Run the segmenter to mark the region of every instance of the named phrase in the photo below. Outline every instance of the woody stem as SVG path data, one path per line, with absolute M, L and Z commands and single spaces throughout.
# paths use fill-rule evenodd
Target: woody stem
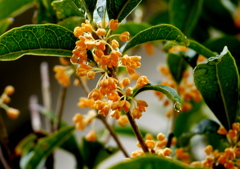
M 108 123 L 106 120 L 106 118 L 101 115 L 98 115 L 100 116 L 96 116 L 104 123 L 105 126 L 108 130 L 113 138 L 117 144 L 118 146 L 121 150 L 127 159 L 128 157 L 129 159 L 129 156 L 127 152 L 121 143 L 119 139 L 112 128 Z
M 142 135 L 141 132 L 140 132 L 138 127 L 136 123 L 131 114 L 131 111 L 127 112 L 129 113 L 126 113 L 127 116 L 131 126 L 132 126 L 132 128 L 138 140 L 140 145 L 141 145 L 142 149 L 145 153 L 148 153 L 149 152 L 148 148 L 145 143 Z

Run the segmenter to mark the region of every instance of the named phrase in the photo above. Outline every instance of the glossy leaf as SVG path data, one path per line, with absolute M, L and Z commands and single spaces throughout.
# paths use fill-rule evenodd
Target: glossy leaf
M 13 23 L 13 18 L 7 18 L 0 21 L 0 36 L 2 34 L 8 29 L 9 25 Z
M 179 84 L 182 78 L 182 75 L 185 70 L 186 70 L 187 66 L 187 64 L 183 57 L 184 53 L 180 52 L 176 52 L 178 53 L 168 53 L 167 56 L 167 64 L 173 77 L 178 84 Z
M 66 28 L 71 31 L 73 31 L 75 27 L 82 25 L 80 24 L 86 21 L 85 20 L 83 17 L 73 16 L 74 17 L 69 17 L 59 22 L 58 21 L 58 25 L 60 25 Z
M 22 13 L 28 9 L 32 7 L 33 7 L 34 4 L 34 0 L 22 0 L 14 1 L 14 4 L 13 1 L 7 0 L 0 0 L 0 20 L 5 19 L 10 17 L 14 17 Z
M 197 53 L 202 55 L 206 57 L 207 58 L 213 57 L 217 54 L 211 51 L 211 50 L 207 48 L 203 45 L 193 40 L 189 40 L 189 42 L 190 42 L 188 47 L 196 51 Z
M 172 24 L 181 30 L 187 37 L 191 36 L 191 34 L 197 23 L 201 13 L 202 8 L 203 0 L 193 0 L 195 1 L 189 0 L 170 0 L 169 4 L 170 16 L 170 23 Z
M 155 155 L 146 155 L 144 156 L 132 159 L 129 161 L 119 163 L 109 168 L 112 169 L 134 169 L 158 169 L 189 169 L 193 167 L 188 167 L 182 163 L 178 161 L 164 157 L 160 157 Z M 194 169 L 200 169 L 199 167 L 195 167 Z
M 24 55 L 40 55 L 70 57 L 75 46 L 75 41 L 77 40 L 74 36 L 72 32 L 61 26 L 52 24 L 45 24 L 41 25 L 28 25 L 17 28 L 14 28 L 0 36 L 0 60 L 14 60 L 19 58 Z
M 36 168 L 44 158 L 46 158 L 55 148 L 59 146 L 71 136 L 73 131 L 75 130 L 75 125 L 74 127 L 70 126 L 72 127 L 68 127 L 62 128 L 58 131 L 44 138 L 39 139 L 38 143 L 36 145 L 33 151 L 33 156 L 30 158 L 25 167 L 25 169 L 29 169 Z
M 213 51 L 218 52 L 216 53 L 221 53 L 222 50 L 224 46 L 227 46 L 228 48 L 235 60 L 239 71 L 240 73 L 240 55 L 239 51 L 240 41 L 236 36 L 225 35 L 227 36 L 219 37 L 221 38 L 210 39 L 204 43 L 205 46 Z
M 135 88 L 132 95 L 130 96 L 135 97 L 140 93 L 144 91 L 151 90 L 160 92 L 165 94 L 168 98 L 174 102 L 176 107 L 174 107 L 178 110 L 181 110 L 181 101 L 180 97 L 176 91 L 172 88 L 168 86 L 161 85 L 157 85 L 147 84 L 143 87 L 141 88 Z
M 108 158 L 117 152 L 118 150 L 117 148 L 107 147 L 103 147 L 105 146 L 101 143 L 96 141 L 97 142 L 91 142 L 84 139 L 82 141 L 81 149 L 84 156 L 85 165 L 90 169 L 96 168 L 100 163 Z
M 187 46 L 189 42 L 188 41 L 185 35 L 177 28 L 171 25 L 167 24 L 160 24 L 162 25 L 153 26 L 140 32 L 133 37 L 127 42 L 125 46 L 123 46 L 122 52 L 124 53 L 128 50 L 132 48 L 147 42 L 158 41 L 171 41 L 180 45 Z
M 135 36 L 137 34 L 141 31 L 146 29 L 150 27 L 151 26 L 147 23 L 141 22 L 143 23 L 137 23 L 130 21 L 125 23 L 124 23 L 120 25 L 118 29 L 113 32 L 115 34 L 121 34 L 123 32 L 127 31 L 129 32 L 131 36 Z
M 111 0 L 107 0 L 107 10 L 109 18 L 110 19 L 116 19 L 120 22 L 128 16 L 136 7 L 140 4 L 141 0 Z
M 37 10 L 36 10 L 32 20 L 34 24 L 41 24 L 52 23 L 56 23 L 57 21 L 56 13 L 55 12 L 53 8 L 53 6 L 49 5 L 51 6 L 47 5 L 51 2 L 48 1 L 46 4 L 46 1 L 40 0 L 35 0 L 36 2 L 36 6 Z
M 214 149 L 218 149 L 218 150 L 223 152 L 227 145 L 227 140 L 226 136 L 221 135 L 217 134 L 218 128 L 219 130 L 220 125 L 214 121 L 209 119 L 205 119 L 201 121 L 195 126 L 193 131 L 188 133 L 185 133 L 178 138 L 178 143 L 180 147 L 184 147 L 188 146 L 192 137 L 196 135 L 205 135 L 207 140 L 207 144 L 212 145 Z M 215 141 L 218 140 L 217 142 Z
M 209 58 L 207 63 L 200 64 L 195 68 L 194 73 L 194 81 L 198 89 L 201 93 L 206 103 L 218 119 L 226 129 L 230 129 L 232 124 L 235 120 L 238 106 L 238 94 L 239 80 L 239 76 L 235 61 L 231 54 L 225 46 L 223 51 L 220 55 L 215 57 Z
M 83 168 L 83 159 L 82 155 L 80 151 L 80 148 L 74 135 L 72 134 L 64 143 L 60 145 L 60 149 L 61 148 L 65 150 L 72 154 L 75 158 L 77 163 L 78 168 Z M 43 108 L 41 110 L 40 108 L 40 113 L 46 117 L 51 121 L 54 123 L 56 123 L 57 117 L 55 113 Z M 61 128 L 63 128 L 67 126 L 66 121 L 65 123 L 62 119 L 61 124 Z
M 86 15 L 87 13 L 88 18 L 90 21 L 93 20 L 93 14 L 96 7 L 97 1 L 98 0 L 81 0 L 81 2 L 85 11 Z
M 77 5 L 73 0 L 62 0 L 60 1 L 55 1 L 52 3 L 53 7 L 56 11 L 57 17 L 60 19 L 62 19 L 73 16 L 79 16 L 83 17 L 83 13 L 80 11 Z
M 15 149 L 15 152 L 20 155 L 22 155 L 29 152 L 34 148 L 35 142 L 37 140 L 37 136 L 34 134 L 30 134 L 27 136 L 19 142 Z

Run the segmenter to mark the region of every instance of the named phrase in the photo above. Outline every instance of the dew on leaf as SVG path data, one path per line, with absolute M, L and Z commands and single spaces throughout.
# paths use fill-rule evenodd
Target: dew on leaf
M 174 105 L 174 110 L 179 113 L 181 112 L 182 108 L 181 107 L 181 103 L 179 102 L 175 102 Z

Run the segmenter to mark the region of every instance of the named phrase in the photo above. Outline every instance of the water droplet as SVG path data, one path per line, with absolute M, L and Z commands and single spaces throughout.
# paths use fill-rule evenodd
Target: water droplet
M 203 68 L 199 69 L 198 70 L 199 75 L 205 75 L 206 74 L 208 70 Z
M 98 13 L 102 13 L 103 11 L 103 6 L 101 6 L 97 8 Z
M 179 102 L 175 102 L 174 106 L 174 110 L 179 113 L 180 113 L 182 108 L 181 107 L 181 103 Z

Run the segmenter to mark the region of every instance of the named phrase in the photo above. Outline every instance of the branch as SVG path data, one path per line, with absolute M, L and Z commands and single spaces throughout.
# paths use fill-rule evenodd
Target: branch
M 97 119 L 100 119 L 104 124 L 109 131 L 111 135 L 116 142 L 118 146 L 121 150 L 127 159 L 128 157 L 129 159 L 129 156 L 125 149 L 121 143 L 119 139 L 115 133 L 112 128 L 108 123 L 106 120 L 106 118 L 101 115 L 96 116 L 99 118 Z
M 136 137 L 137 137 L 138 140 L 141 146 L 143 151 L 146 153 L 150 152 L 149 151 L 148 148 L 145 143 L 142 135 L 141 132 L 140 132 L 138 127 L 136 123 L 131 114 L 131 111 L 130 111 L 127 113 L 126 114 L 131 125 Z

